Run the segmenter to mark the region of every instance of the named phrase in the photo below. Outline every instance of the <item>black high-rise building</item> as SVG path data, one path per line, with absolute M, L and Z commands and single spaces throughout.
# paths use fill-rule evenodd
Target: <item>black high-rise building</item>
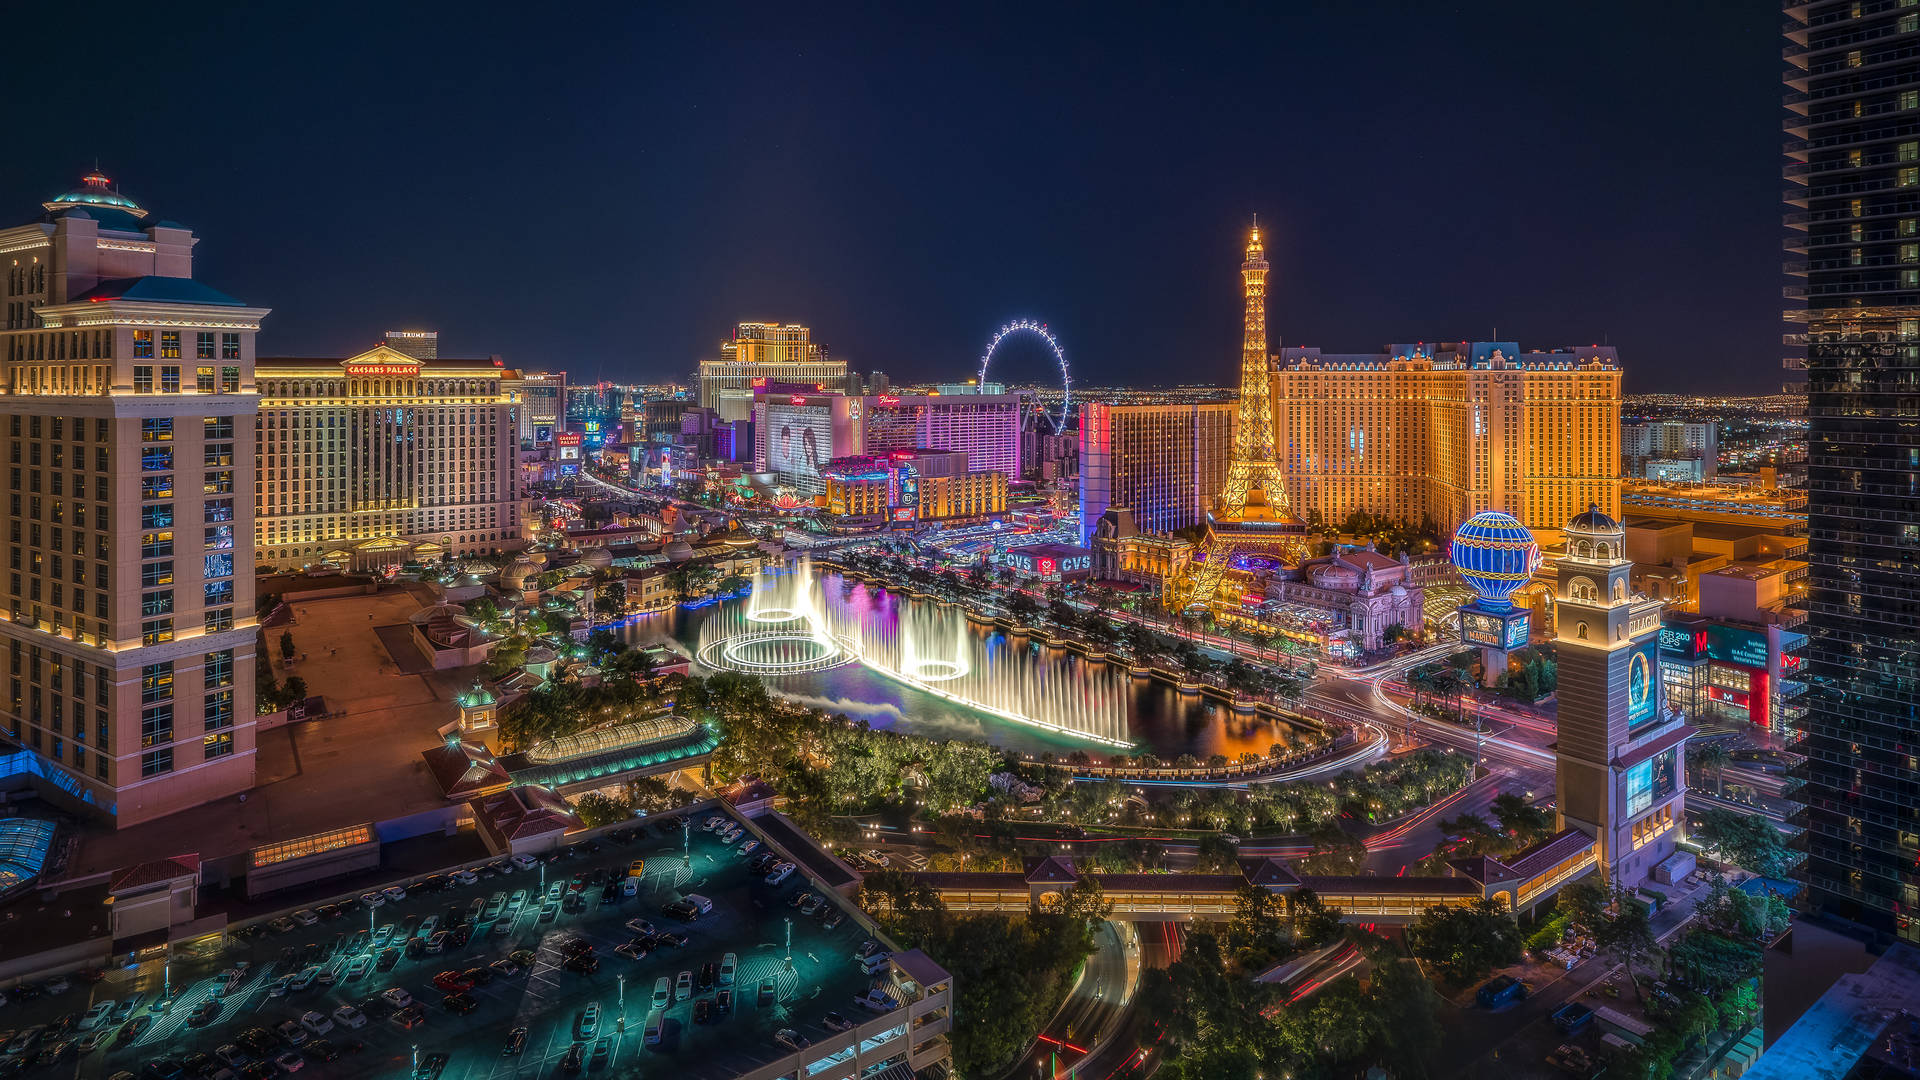
M 1786 317 L 1806 322 L 1804 339 L 1789 333 L 1788 344 L 1805 344 L 1809 419 L 1809 622 L 1805 670 L 1813 689 L 1797 748 L 1803 753 L 1808 857 L 1802 866 L 1811 906 L 1910 940 L 1918 939 L 1920 808 L 1920 0 L 1826 0 L 1785 4 L 1788 272 L 1805 278 L 1785 294 L 1806 304 Z

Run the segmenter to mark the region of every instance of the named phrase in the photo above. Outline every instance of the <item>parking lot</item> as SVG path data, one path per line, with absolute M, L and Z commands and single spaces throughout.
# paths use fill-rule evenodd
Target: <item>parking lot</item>
M 873 982 L 853 957 L 868 935 L 857 919 L 831 904 L 809 917 L 790 902 L 818 889 L 799 871 L 776 887 L 748 868 L 749 857 L 700 827 L 708 815 L 700 812 L 683 835 L 679 817 L 637 826 L 627 836 L 574 846 L 556 861 L 432 889 L 411 883 L 404 898 L 370 907 L 357 901 L 331 919 L 302 911 L 307 923 L 242 938 L 162 971 L 155 965 L 0 1007 L 0 1029 L 23 1030 L 81 1014 L 98 1002 L 136 1000 L 126 1027 L 109 1019 L 99 1048 L 24 1066 L 56 1037 L 8 1057 L 0 1072 L 56 1076 L 173 1075 L 149 1063 L 188 1060 L 182 1076 L 213 1075 L 220 1063 L 197 1059 L 311 1012 L 318 1035 L 259 1038 L 254 1062 L 293 1052 L 307 1077 L 406 1076 L 416 1061 L 447 1079 L 565 1076 L 570 1072 L 569 1050 L 579 1041 L 578 1069 L 630 1076 L 724 1077 L 784 1055 L 774 1032 L 788 1028 L 817 1041 L 826 1035 L 821 1018 L 834 1011 L 857 1023 L 873 1016 L 852 1004 Z M 658 1045 L 647 1045 L 644 1034 L 658 978 L 677 983 L 684 971 L 693 987 L 662 1011 Z M 477 900 L 482 907 L 467 942 L 430 955 L 421 929 L 431 917 L 436 933 L 462 921 Z M 636 937 L 626 924 L 636 918 L 687 938 L 684 946 L 658 940 L 638 959 L 615 951 Z M 460 1015 L 449 1009 L 436 975 L 472 971 L 485 980 L 464 990 L 472 1009 Z M 635 895 L 602 899 L 603 884 L 636 859 L 645 860 Z M 712 911 L 689 923 L 662 913 L 662 907 L 690 893 L 711 898 Z M 381 996 L 391 987 L 407 991 L 425 1020 L 404 1029 Z M 309 968 L 336 973 L 332 985 L 286 990 L 276 984 Z M 719 966 L 726 952 L 738 958 L 732 985 L 702 985 L 705 965 Z M 546 893 L 579 884 L 577 897 L 549 916 L 542 911 Z M 567 967 L 568 945 L 591 945 L 591 972 Z M 503 907 L 522 890 L 528 898 L 517 914 L 484 915 L 495 895 Z M 378 971 L 376 937 L 389 925 L 391 969 Z M 286 1064 L 233 1068 L 238 1077 L 284 1075 Z M 364 1011 L 363 1026 L 349 1027 L 333 1013 L 347 1003 Z M 579 1020 L 588 1006 L 599 1006 L 592 1036 L 581 1039 Z M 217 1005 L 206 1004 L 242 961 L 247 965 Z M 520 1052 L 505 1052 L 510 1031 L 527 1029 Z M 517 951 L 531 964 L 490 967 Z M 152 1008 L 169 984 L 174 995 L 163 1011 Z M 731 1009 L 717 1009 L 722 990 L 732 990 Z M 842 918 L 832 930 L 823 925 L 835 910 Z

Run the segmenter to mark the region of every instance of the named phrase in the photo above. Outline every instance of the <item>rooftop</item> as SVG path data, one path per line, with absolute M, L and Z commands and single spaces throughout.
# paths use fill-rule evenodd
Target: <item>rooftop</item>
M 246 306 L 243 302 L 190 278 L 148 275 L 137 277 L 106 279 L 74 298 L 72 302 L 104 302 L 116 300 L 240 307 Z
M 1747 1080 L 1843 1080 L 1875 1046 L 1885 1032 L 1920 1001 L 1920 951 L 1903 944 L 1895 944 L 1864 973 L 1843 976 L 1765 1052 L 1746 1076 Z

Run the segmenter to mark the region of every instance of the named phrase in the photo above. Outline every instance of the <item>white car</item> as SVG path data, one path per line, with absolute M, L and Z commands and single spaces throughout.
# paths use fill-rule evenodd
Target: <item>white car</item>
M 744 856 L 750 855 L 760 847 L 760 841 L 756 839 L 749 839 L 741 844 L 737 850 L 739 855 Z
M 780 885 L 792 875 L 796 868 L 793 863 L 782 861 L 765 878 L 766 883 L 770 885 Z
M 657 979 L 654 988 L 652 998 L 652 1008 L 656 1011 L 664 1009 L 671 1004 L 672 998 L 671 984 L 668 978 L 662 976 Z
M 676 979 L 674 986 L 674 998 L 675 1002 L 687 1000 L 692 996 L 693 978 L 691 971 L 681 971 Z
M 466 869 L 462 869 L 449 875 L 452 880 L 462 885 L 469 885 L 476 884 L 479 880 L 477 875 L 472 870 Z
M 404 988 L 394 987 L 388 989 L 381 994 L 382 1000 L 395 1009 L 404 1009 L 413 1003 L 412 995 Z
M 513 856 L 510 861 L 518 869 L 525 870 L 533 868 L 537 864 L 537 860 L 533 855 L 522 853 Z
M 719 967 L 717 980 L 719 986 L 729 986 L 734 983 L 737 964 L 736 953 L 729 952 L 724 955 Z
M 298 909 L 291 913 L 291 918 L 297 923 L 304 926 L 315 925 L 319 920 L 319 916 L 314 912 L 308 909 Z
M 317 1011 L 309 1011 L 300 1016 L 300 1023 L 303 1028 L 315 1035 L 323 1035 L 333 1030 L 334 1024 L 332 1020 L 324 1014 Z
M 367 1016 L 353 1005 L 345 1004 L 335 1009 L 332 1015 L 335 1021 L 349 1029 L 359 1029 L 367 1024 Z
M 405 889 L 397 885 L 384 888 L 380 891 L 389 899 L 398 902 L 406 899 L 407 894 Z
M 370 891 L 361 895 L 360 900 L 367 908 L 376 908 L 384 905 L 386 899 L 384 895 L 378 892 Z

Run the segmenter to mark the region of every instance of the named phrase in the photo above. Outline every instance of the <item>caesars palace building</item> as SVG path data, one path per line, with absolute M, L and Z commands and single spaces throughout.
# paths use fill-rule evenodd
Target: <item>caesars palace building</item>
M 255 480 L 257 562 L 281 570 L 326 561 L 351 569 L 371 569 L 391 563 L 498 552 L 522 543 L 516 487 L 521 401 L 520 374 L 495 359 L 416 358 L 383 345 L 347 359 L 260 358 L 255 372 L 259 393 L 257 474 Z

